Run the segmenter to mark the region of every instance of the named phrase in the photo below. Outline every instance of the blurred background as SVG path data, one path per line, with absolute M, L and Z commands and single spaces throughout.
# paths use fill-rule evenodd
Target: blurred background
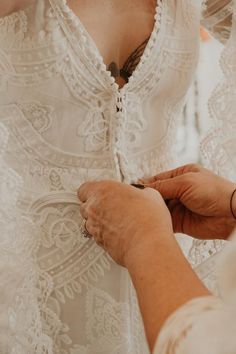
M 179 164 L 183 164 L 191 162 L 195 162 L 202 163 L 202 158 L 200 153 L 199 144 L 202 137 L 206 134 L 210 127 L 211 123 L 211 118 L 208 109 L 208 100 L 217 84 L 221 80 L 222 74 L 219 63 L 220 56 L 223 46 L 218 41 L 214 39 L 203 29 L 201 29 L 201 38 L 200 59 L 196 75 L 188 96 L 187 102 L 183 113 L 181 125 L 177 132 L 178 138 L 178 142 L 177 146 L 179 158 Z

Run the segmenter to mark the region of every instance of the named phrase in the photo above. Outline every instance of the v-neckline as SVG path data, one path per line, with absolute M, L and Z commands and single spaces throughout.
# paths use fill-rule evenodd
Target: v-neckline
M 121 87 L 119 85 L 111 74 L 106 65 L 103 57 L 95 41 L 88 31 L 78 15 L 72 10 L 68 4 L 68 0 L 58 0 L 62 3 L 67 14 L 69 14 L 70 19 L 72 19 L 76 22 L 76 26 L 87 38 L 87 40 L 93 48 L 95 52 L 95 56 L 98 61 L 101 67 L 102 72 L 106 80 L 109 84 L 109 86 L 113 87 L 116 91 L 121 93 L 127 90 L 135 77 L 137 77 L 143 65 L 149 57 L 151 53 L 150 49 L 152 45 L 155 35 L 156 37 L 161 25 L 162 9 L 164 0 L 156 0 L 156 3 L 154 19 L 154 25 L 147 44 L 141 57 L 139 62 L 129 78 L 128 82 Z

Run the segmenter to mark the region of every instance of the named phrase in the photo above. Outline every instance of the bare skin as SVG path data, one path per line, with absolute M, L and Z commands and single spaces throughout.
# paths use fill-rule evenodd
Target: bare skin
M 102 182 L 87 183 L 81 186 L 78 193 L 80 199 L 83 203 L 81 207 L 82 216 L 87 219 L 86 228 L 98 244 L 105 249 L 116 262 L 128 269 L 136 290 L 148 340 L 151 350 L 153 349 L 157 335 L 166 319 L 178 308 L 189 300 L 201 296 L 209 295 L 208 291 L 200 281 L 191 268 L 181 251 L 174 237 L 170 214 L 160 194 L 150 189 L 142 190 L 115 182 L 106 181 Z
M 67 0 L 67 4 L 75 14 L 81 21 L 85 28 L 92 38 L 98 49 L 108 69 L 120 87 L 122 87 L 127 83 L 129 78 L 139 62 L 148 42 L 148 40 L 153 30 L 155 20 L 154 19 L 156 4 L 156 0 L 138 0 L 134 1 L 130 0 L 96 0 L 92 2 L 89 0 L 80 1 L 76 0 Z M 8 15 L 29 5 L 36 0 L 2 0 L 0 6 L 0 17 Z
M 93 39 L 108 69 L 112 62 L 115 64 L 117 69 L 121 69 L 127 60 L 138 47 L 149 38 L 154 26 L 154 19 L 156 4 L 156 0 L 138 0 L 134 1 L 130 0 L 95 0 L 91 7 L 91 1 L 87 0 L 83 1 L 72 0 L 68 0 L 68 4 L 73 11 L 80 19 L 87 31 Z M 116 81 L 121 87 L 125 84 L 125 79 L 117 74 Z M 140 58 L 145 48 L 145 44 L 139 55 Z
M 151 187 L 144 190 L 140 190 L 133 187 L 110 181 L 96 182 L 89 182 L 82 185 L 77 193 L 82 202 L 81 213 L 86 220 L 86 228 L 100 246 L 104 248 L 117 263 L 127 268 L 129 272 L 136 290 L 150 348 L 152 350 L 159 332 L 166 319 L 177 309 L 191 299 L 210 294 L 192 270 L 182 253 L 174 237 L 174 229 L 187 232 L 193 236 L 209 238 L 218 238 L 220 234 L 227 238 L 236 224 L 230 208 L 230 199 L 236 186 L 230 182 L 197 165 L 187 165 L 158 175 L 144 182 Z M 236 194 L 232 201 L 232 209 L 236 216 Z M 168 203 L 169 211 L 162 197 L 172 200 Z
M 67 4 L 75 14 L 79 17 L 85 28 L 94 41 L 108 69 L 120 87 L 123 87 L 137 66 L 142 56 L 154 27 L 155 19 L 154 21 L 155 9 L 157 4 L 157 0 L 93 0 L 95 1 L 85 0 L 81 1 L 75 0 L 67 0 Z M 1 0 L 0 7 L 0 17 L 8 15 L 13 12 L 22 9 L 37 0 Z M 229 2 L 229 0 L 222 0 L 219 6 L 223 6 Z M 211 10 L 213 0 L 208 0 L 207 4 Z M 218 27 L 220 28 L 226 23 L 222 22 Z M 232 20 L 227 18 L 226 22 Z
M 227 239 L 236 226 L 236 221 L 233 216 L 230 206 L 230 200 L 233 192 L 236 188 L 236 184 L 232 182 L 220 177 L 198 165 L 190 164 L 159 174 L 145 181 L 146 185 L 160 192 L 163 198 L 168 200 L 168 207 L 171 213 L 174 231 L 184 233 L 200 239 Z M 236 215 L 236 193 L 232 201 L 232 206 L 234 214 Z

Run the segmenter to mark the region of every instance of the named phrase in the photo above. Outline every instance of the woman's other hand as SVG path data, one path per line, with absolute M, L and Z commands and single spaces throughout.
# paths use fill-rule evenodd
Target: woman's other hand
M 173 232 L 170 214 L 159 192 L 153 190 L 148 188 L 144 190 L 135 189 L 135 187 L 111 181 L 105 181 L 103 182 L 89 182 L 82 185 L 79 189 L 78 194 L 79 198 L 83 203 L 81 207 L 82 216 L 87 220 L 86 225 L 86 229 L 94 238 L 97 243 L 104 248 L 117 263 L 127 267 L 127 262 L 129 262 L 150 245 L 156 243 L 159 235 L 169 236 L 173 237 Z
M 236 221 L 233 216 L 231 211 L 230 204 L 231 197 L 236 185 L 197 165 L 190 164 L 178 168 L 155 176 L 148 180 L 143 181 L 144 184 L 160 192 L 162 196 L 166 201 L 169 209 L 171 213 L 174 231 L 184 233 L 202 239 L 208 238 L 213 239 L 226 239 L 230 234 L 236 225 Z M 236 194 L 232 201 L 232 206 L 236 214 Z
M 82 202 L 81 212 L 83 217 L 87 220 L 86 227 L 88 232 L 94 237 L 95 241 L 105 249 L 116 262 L 127 268 L 136 291 L 149 345 L 152 351 L 158 333 L 166 319 L 178 308 L 193 298 L 209 294 L 184 257 L 174 237 L 170 214 L 159 192 L 149 188 L 141 190 L 131 186 L 109 181 L 84 183 L 78 191 L 79 198 Z

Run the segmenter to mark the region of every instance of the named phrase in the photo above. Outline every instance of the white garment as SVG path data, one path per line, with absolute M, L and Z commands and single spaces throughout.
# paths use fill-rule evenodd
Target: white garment
M 33 223 L 31 218 L 23 215 L 21 211 L 17 208 L 17 202 L 23 183 L 22 178 L 13 170 L 8 165 L 5 160 L 5 154 L 9 136 L 7 128 L 0 122 L 0 231 L 0 248 L 1 252 L 0 263 L 0 282 L 1 286 L 0 301 L 0 354 L 19 353 L 52 353 L 52 341 L 44 332 L 41 319 L 41 307 L 38 300 L 38 289 L 40 273 L 34 268 L 34 252 L 37 248 L 38 240 L 40 236 L 37 226 Z
M 158 354 L 236 354 L 236 316 L 236 231 L 231 240 L 217 262 L 217 275 L 219 287 L 219 293 L 222 299 L 211 296 L 194 299 L 183 306 L 174 313 L 165 323 L 158 338 L 154 352 Z M 236 107 L 235 102 L 236 90 L 236 2 L 235 0 L 234 9 L 233 24 L 230 38 L 223 52 L 221 60 L 221 66 L 224 74 L 224 78 L 214 91 L 209 104 L 210 110 L 216 126 L 208 135 L 202 143 L 202 147 L 212 167 L 229 178 L 236 179 Z
M 220 61 L 221 68 L 224 75 L 223 78 L 214 90 L 209 102 L 209 111 L 213 120 L 213 126 L 202 143 L 202 150 L 211 168 L 222 175 L 235 181 L 236 179 L 236 153 L 235 149 L 236 121 L 235 117 L 236 111 L 236 48 L 235 44 L 236 34 L 236 21 L 234 18 L 231 35 L 223 52 Z
M 31 219 L 37 231 L 32 232 L 33 245 L 29 244 L 28 237 L 16 227 L 22 241 L 22 252 L 30 263 L 31 276 L 26 271 L 25 282 L 17 291 L 17 299 L 22 299 L 21 305 L 10 306 L 14 314 L 15 341 L 9 341 L 7 353 L 19 353 L 90 354 L 143 354 L 148 352 L 135 294 L 127 272 L 113 263 L 107 255 L 93 241 L 83 239 L 80 230 L 82 222 L 74 192 L 82 182 L 92 179 L 114 179 L 128 183 L 145 175 L 149 176 L 173 166 L 176 127 L 198 59 L 199 39 L 199 29 L 202 1 L 190 0 L 164 0 L 158 4 L 153 32 L 140 62 L 128 83 L 120 90 L 107 70 L 95 44 L 78 18 L 71 11 L 64 0 L 38 0 L 31 6 L 0 20 L 0 120 L 8 131 L 9 137 L 4 161 L 22 178 L 23 184 L 18 197 L 17 208 L 21 215 Z M 217 15 L 229 16 L 230 8 L 217 6 Z M 12 251 L 13 242 L 8 245 L 12 261 L 18 263 L 13 254 L 18 252 L 18 246 Z M 33 322 L 32 312 L 38 314 Z M 216 21 L 210 27 L 215 30 Z
M 158 338 L 154 354 L 236 354 L 236 340 L 235 336 L 236 330 L 236 272 L 236 236 L 234 239 L 226 248 L 221 256 L 218 266 L 218 271 L 220 291 L 223 299 L 212 296 L 197 298 L 189 302 L 176 311 L 165 323 Z

